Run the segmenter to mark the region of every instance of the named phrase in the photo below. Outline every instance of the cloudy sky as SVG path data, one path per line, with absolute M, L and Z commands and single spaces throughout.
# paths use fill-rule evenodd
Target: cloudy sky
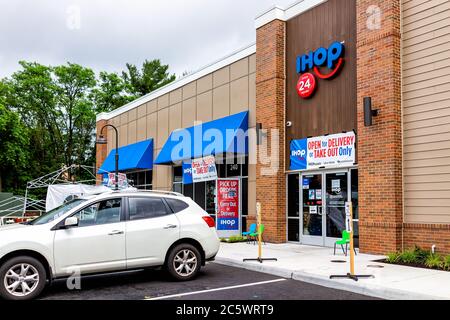
M 122 71 L 128 62 L 140 65 L 146 59 L 159 58 L 171 67 L 171 72 L 179 75 L 186 71 L 193 71 L 255 41 L 254 19 L 256 15 L 276 4 L 284 7 L 294 0 L 0 0 L 0 78 L 7 76 L 19 68 L 18 61 L 22 60 L 33 61 L 49 65 L 63 64 L 68 61 L 91 67 L 96 71 Z

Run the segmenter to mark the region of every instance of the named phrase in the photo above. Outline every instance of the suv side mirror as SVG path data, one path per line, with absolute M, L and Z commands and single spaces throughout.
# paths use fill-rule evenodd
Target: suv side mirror
M 78 226 L 79 222 L 77 217 L 70 217 L 66 219 L 65 220 L 64 227 L 67 228 L 74 227 Z

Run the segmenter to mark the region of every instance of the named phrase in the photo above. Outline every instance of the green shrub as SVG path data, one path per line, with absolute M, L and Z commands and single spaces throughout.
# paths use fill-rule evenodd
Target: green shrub
M 398 254 L 400 253 L 389 253 L 387 256 L 386 262 L 387 261 L 389 263 L 395 264 L 395 263 L 399 262 L 400 255 Z
M 232 243 L 246 242 L 247 240 L 247 238 L 246 237 L 238 236 L 232 236 L 228 238 L 221 238 L 222 243 L 223 242 Z
M 411 250 L 406 250 L 399 255 L 399 258 L 401 262 L 409 264 L 413 263 L 417 263 L 417 258 L 416 251 L 413 249 L 409 249 Z
M 444 257 L 443 266 L 445 270 L 450 271 L 450 255 L 446 255 L 448 256 Z
M 424 264 L 429 256 L 430 256 L 431 252 L 427 250 L 421 249 L 420 247 L 416 246 L 415 246 L 414 250 L 416 255 L 416 259 L 418 263 Z
M 430 254 L 427 259 L 426 258 L 425 265 L 429 268 L 442 268 L 443 266 L 443 261 L 441 256 L 437 254 Z

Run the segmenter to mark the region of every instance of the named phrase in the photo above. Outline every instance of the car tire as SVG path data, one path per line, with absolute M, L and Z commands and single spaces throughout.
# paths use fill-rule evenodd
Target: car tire
M 172 278 L 178 281 L 187 281 L 191 280 L 196 277 L 201 267 L 202 262 L 201 259 L 201 255 L 199 251 L 195 246 L 188 244 L 181 244 L 174 247 L 170 252 L 166 264 L 166 268 L 168 272 Z
M 0 297 L 9 300 L 29 300 L 38 297 L 46 286 L 46 271 L 42 263 L 38 260 L 32 257 L 26 256 L 19 256 L 6 261 L 0 268 Z

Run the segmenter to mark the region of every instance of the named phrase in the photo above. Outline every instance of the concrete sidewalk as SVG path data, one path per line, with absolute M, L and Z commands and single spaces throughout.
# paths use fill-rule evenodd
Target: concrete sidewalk
M 386 299 L 418 299 L 422 300 L 439 299 L 450 299 L 450 272 L 431 270 L 380 263 L 375 261 L 385 258 L 381 256 L 358 254 L 355 260 L 355 273 L 374 275 L 374 279 L 361 279 L 357 282 L 347 279 L 332 280 L 328 277 L 333 274 L 344 275 L 349 272 L 349 258 L 345 256 L 339 247 L 335 257 L 332 249 L 328 248 L 289 244 L 268 244 L 263 246 L 263 258 L 278 258 L 276 262 L 266 261 L 262 264 L 255 262 L 243 262 L 243 258 L 256 258 L 258 249 L 255 245 L 243 243 L 229 244 L 223 242 L 215 263 L 244 268 L 250 270 L 262 272 L 333 288 Z M 333 262 L 333 260 L 346 261 L 346 263 L 340 262 Z

